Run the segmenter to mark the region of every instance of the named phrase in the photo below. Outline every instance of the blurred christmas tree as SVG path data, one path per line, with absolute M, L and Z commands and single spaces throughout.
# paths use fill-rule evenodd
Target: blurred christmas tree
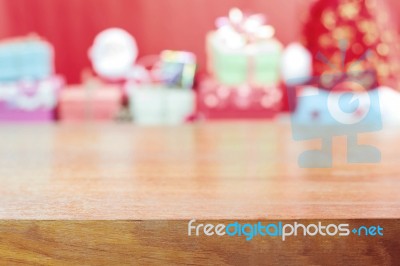
M 367 90 L 382 86 L 388 86 L 395 89 L 400 90 L 400 40 L 397 29 L 383 0 L 319 0 L 312 6 L 308 20 L 304 28 L 304 43 L 313 55 L 313 75 L 318 77 L 321 88 L 330 90 L 345 79 L 351 79 L 358 82 Z M 361 88 L 356 86 L 352 89 Z

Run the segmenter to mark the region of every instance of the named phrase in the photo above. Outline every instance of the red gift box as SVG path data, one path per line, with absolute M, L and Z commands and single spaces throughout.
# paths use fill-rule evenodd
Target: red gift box
M 91 88 L 83 86 L 70 86 L 63 90 L 60 95 L 59 110 L 59 118 L 63 121 L 73 121 L 77 122 L 86 121 L 111 121 L 116 118 L 121 108 L 122 96 L 121 90 L 115 86 L 111 86 L 99 85 L 101 86 Z
M 260 87 L 256 87 L 247 85 L 235 86 L 228 86 L 222 85 L 211 79 L 206 79 L 199 83 L 198 100 L 197 106 L 199 116 L 208 119 L 260 119 L 273 118 L 281 110 L 282 92 L 280 88 L 276 86 Z

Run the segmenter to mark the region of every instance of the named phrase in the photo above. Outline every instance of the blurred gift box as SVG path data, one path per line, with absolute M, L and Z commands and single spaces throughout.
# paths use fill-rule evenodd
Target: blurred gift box
M 60 92 L 59 109 L 59 120 L 66 122 L 80 122 L 95 121 L 110 122 L 116 119 L 121 109 L 122 101 L 122 94 L 121 89 L 117 86 L 104 84 L 101 82 L 95 80 L 91 81 L 88 81 L 82 85 L 69 86 Z
M 198 91 L 198 113 L 201 118 L 210 119 L 260 119 L 273 118 L 279 113 L 281 106 L 282 92 L 280 88 L 274 85 L 261 87 L 252 87 L 248 85 L 232 86 L 221 85 L 221 84 L 212 79 L 205 79 L 200 84 Z
M 19 121 L 51 121 L 55 119 L 55 110 L 57 103 L 59 92 L 64 85 L 64 81 L 62 77 L 54 75 L 54 53 L 52 45 L 35 35 L 30 35 L 25 37 L 21 37 L 3 40 L 0 44 L 0 120 L 16 122 Z
M 160 85 L 156 85 L 142 86 L 138 87 L 134 85 L 129 85 L 130 110 L 134 122 L 143 125 L 173 125 L 185 123 L 195 110 L 195 94 L 193 90 L 180 88 L 171 88 Z
M 0 84 L 0 121 L 51 121 L 55 119 L 55 110 L 59 92 L 64 84 L 64 80 L 59 76 L 55 76 L 40 80 L 23 80 Z
M 234 7 L 229 13 L 229 17 L 221 17 L 216 20 L 217 30 L 211 32 L 207 35 L 206 44 L 209 77 L 202 80 L 199 85 L 198 92 L 198 116 L 207 119 L 253 119 L 272 118 L 281 110 L 282 92 L 278 86 L 280 82 L 280 64 L 283 47 L 279 41 L 274 38 L 274 28 L 267 24 L 264 16 L 260 14 L 246 14 Z
M 30 79 L 43 79 L 53 75 L 54 71 L 53 56 L 54 53 L 53 48 L 49 43 L 41 39 L 35 35 L 32 36 L 16 38 L 4 40 L 0 43 L 0 81 L 12 81 L 29 78 Z
M 129 97 L 129 104 L 132 118 L 135 123 L 145 125 L 173 125 L 185 123 L 195 111 L 196 95 L 192 88 L 196 69 L 196 59 L 195 55 L 189 52 L 181 51 L 174 51 L 166 50 L 152 60 L 142 63 L 138 62 L 134 75 L 135 79 L 131 79 L 126 86 Z
M 246 84 L 257 86 L 274 85 L 279 84 L 279 66 L 283 47 L 281 43 L 273 37 L 275 31 L 273 27 L 265 24 L 265 16 L 258 14 L 245 15 L 241 10 L 234 8 L 230 12 L 228 17 L 218 18 L 216 22 L 217 30 L 209 33 L 206 40 L 207 48 L 208 71 L 213 76 L 215 80 L 224 85 L 235 86 Z

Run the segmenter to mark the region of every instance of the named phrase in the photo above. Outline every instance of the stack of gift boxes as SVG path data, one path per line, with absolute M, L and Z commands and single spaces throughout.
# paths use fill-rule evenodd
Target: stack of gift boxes
M 217 18 L 216 24 L 217 30 L 210 32 L 206 39 L 206 46 L 209 76 L 201 81 L 199 85 L 198 104 L 199 116 L 208 119 L 235 119 L 270 118 L 275 116 L 281 107 L 282 92 L 279 86 L 280 79 L 279 70 L 283 47 L 279 41 L 274 38 L 274 28 L 266 23 L 265 17 L 259 14 L 247 15 L 236 8 L 230 10 L 228 17 Z
M 61 92 L 59 107 L 59 118 L 63 121 L 81 122 L 86 121 L 98 121 L 133 120 L 134 123 L 142 125 L 171 125 L 184 123 L 195 110 L 195 94 L 192 89 L 196 65 L 196 59 L 193 53 L 181 51 L 171 51 L 167 50 L 158 55 L 143 57 L 137 60 L 138 48 L 134 37 L 124 30 L 119 28 L 110 28 L 99 33 L 96 37 L 92 46 L 89 50 L 89 55 L 96 77 L 90 73 L 83 74 L 82 84 L 69 86 Z
M 198 81 L 197 91 L 193 89 L 196 69 L 196 56 L 191 52 L 166 50 L 155 56 L 146 56 L 137 61 L 138 49 L 135 39 L 126 31 L 116 28 L 107 29 L 98 35 L 88 53 L 95 73 L 88 71 L 83 72 L 82 84 L 64 86 L 63 78 L 54 75 L 54 51 L 51 45 L 38 37 L 33 36 L 3 41 L 0 45 L 0 120 L 11 120 L 46 121 L 55 120 L 55 109 L 57 105 L 59 120 L 79 122 L 92 121 L 114 121 L 123 116 L 139 124 L 152 125 L 185 123 L 198 117 L 206 119 L 230 119 L 271 118 L 277 114 L 281 106 L 282 92 L 279 87 L 280 77 L 279 70 L 283 46 L 274 37 L 274 28 L 267 24 L 264 16 L 258 14 L 248 15 L 235 8 L 231 10 L 228 17 L 218 18 L 216 23 L 217 29 L 206 36 L 206 45 L 209 76 Z
M 47 42 L 36 36 L 30 36 L 6 40 L 0 42 L 0 121 L 50 121 L 54 119 L 55 115 L 55 109 L 57 102 L 58 93 L 63 85 L 63 79 L 59 76 L 54 75 L 54 52 L 52 46 Z
M 193 90 L 197 57 L 191 52 L 166 50 L 155 56 L 146 56 L 137 60 L 138 48 L 135 39 L 125 30 L 114 28 L 105 30 L 98 34 L 88 52 L 95 73 L 83 75 L 82 84 L 64 87 L 64 79 L 54 73 L 54 49 L 49 43 L 35 35 L 0 41 L 0 121 L 51 121 L 56 119 L 55 111 L 58 106 L 58 120 L 79 122 L 92 121 L 113 121 L 117 119 L 132 120 L 136 123 L 146 125 L 179 124 L 196 119 L 262 119 L 274 117 L 281 109 L 283 95 L 280 81 L 287 87 L 289 107 L 294 112 L 293 121 L 302 124 L 335 122 L 327 106 L 327 100 L 338 99 L 343 91 L 350 91 L 359 98 L 367 92 L 377 108 L 375 113 L 395 121 L 400 121 L 398 102 L 400 98 L 399 88 L 400 84 L 400 49 L 398 37 L 390 19 L 380 20 L 386 12 L 376 1 L 357 1 L 350 3 L 333 0 L 337 9 L 321 0 L 314 4 L 304 30 L 305 47 L 299 44 L 291 44 L 283 52 L 283 45 L 274 37 L 275 31 L 261 14 L 247 14 L 236 8 L 231 9 L 227 17 L 221 17 L 216 20 L 216 29 L 206 35 L 207 76 L 199 79 Z M 367 108 L 360 105 L 358 109 L 346 115 L 354 122 L 367 114 L 374 114 Z M 346 12 L 350 7 L 354 12 Z

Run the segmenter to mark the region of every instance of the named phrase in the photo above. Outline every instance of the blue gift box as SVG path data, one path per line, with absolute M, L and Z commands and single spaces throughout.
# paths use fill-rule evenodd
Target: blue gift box
M 37 38 L 22 38 L 24 39 L 11 40 L 0 43 L 0 81 L 14 81 L 24 79 L 33 79 L 37 80 L 50 77 L 54 73 L 53 53 L 53 49 L 50 44 Z

